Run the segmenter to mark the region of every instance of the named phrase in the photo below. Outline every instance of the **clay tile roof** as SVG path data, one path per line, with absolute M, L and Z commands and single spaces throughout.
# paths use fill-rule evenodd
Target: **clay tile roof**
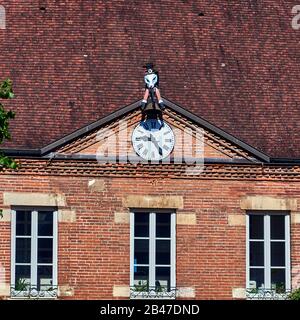
M 141 0 L 93 1 L 89 0 L 63 1 L 27 1 L 7 0 L 1 2 L 6 8 L 6 30 L 0 30 L 1 61 L 0 80 L 10 76 L 15 85 L 16 99 L 5 103 L 7 107 L 16 110 L 17 116 L 11 125 L 13 138 L 5 147 L 18 149 L 39 148 L 128 104 L 140 99 L 143 92 L 143 63 L 153 61 L 159 70 L 162 93 L 165 97 L 219 127 L 272 157 L 300 158 L 300 84 L 299 43 L 300 31 L 293 30 L 291 25 L 293 1 L 207 0 L 198 1 L 184 0 L 147 1 Z

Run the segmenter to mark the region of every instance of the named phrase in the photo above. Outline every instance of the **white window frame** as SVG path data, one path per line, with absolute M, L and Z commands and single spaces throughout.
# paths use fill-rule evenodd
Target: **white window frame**
M 171 290 L 176 290 L 176 212 L 172 211 L 157 210 L 157 211 L 138 210 L 130 211 L 130 287 L 133 288 L 134 286 L 134 240 L 136 239 L 134 236 L 134 215 L 141 213 L 149 213 L 149 237 L 145 238 L 145 239 L 149 240 L 149 287 L 155 287 L 155 268 L 158 267 L 170 266 L 170 286 Z M 170 240 L 170 265 L 156 265 L 156 253 L 155 248 L 156 244 L 156 240 L 161 240 L 159 239 Z M 171 214 L 170 219 L 170 238 L 162 238 L 156 237 L 156 214 L 163 214 L 166 213 Z M 152 294 L 151 295 L 151 291 L 149 295 L 145 294 L 144 295 L 135 297 L 135 299 L 169 299 L 175 299 L 175 294 L 171 297 L 167 294 L 158 295 Z M 141 237 L 137 237 L 137 239 L 144 239 Z
M 11 282 L 12 290 L 14 290 L 15 282 L 15 275 L 16 265 L 22 265 L 22 263 L 16 263 L 16 238 L 20 236 L 16 236 L 16 212 L 20 210 L 31 211 L 31 259 L 30 263 L 24 263 L 24 265 L 31 265 L 31 273 L 30 286 L 37 289 L 37 266 L 39 265 L 52 266 L 52 285 L 54 289 L 53 292 L 47 292 L 47 290 L 43 290 L 39 291 L 35 290 L 31 292 L 27 290 L 21 291 L 15 291 L 15 294 L 11 296 L 15 298 L 22 298 L 26 297 L 30 298 L 34 297 L 39 298 L 56 298 L 57 294 L 58 279 L 57 270 L 58 246 L 58 211 L 55 209 L 47 207 L 30 208 L 24 207 L 20 207 L 16 208 L 14 207 L 11 211 Z M 53 236 L 38 236 L 38 211 L 53 211 Z M 53 250 L 52 263 L 38 263 L 38 238 L 49 238 L 53 239 Z
M 264 269 L 264 274 L 265 284 L 264 288 L 268 293 L 266 294 L 262 291 L 262 297 L 271 298 L 277 298 L 279 299 L 283 297 L 282 295 L 276 293 L 271 287 L 271 269 L 277 269 L 275 268 L 283 269 L 283 267 L 277 267 L 271 266 L 271 242 L 285 242 L 285 286 L 287 294 L 291 289 L 291 271 L 290 248 L 290 214 L 284 211 L 282 212 L 257 212 L 249 211 L 246 215 L 246 288 L 249 289 L 250 287 L 250 244 L 251 240 L 256 241 L 260 240 L 254 239 L 250 239 L 250 216 L 255 215 L 259 215 L 264 217 L 264 239 L 260 241 L 265 242 L 264 243 L 264 266 L 258 267 L 251 267 L 253 268 Z M 285 215 L 285 240 L 277 240 L 271 239 L 271 217 L 276 215 Z M 259 300 L 259 294 L 252 294 L 255 295 Z M 251 299 L 251 293 L 248 293 L 248 295 Z

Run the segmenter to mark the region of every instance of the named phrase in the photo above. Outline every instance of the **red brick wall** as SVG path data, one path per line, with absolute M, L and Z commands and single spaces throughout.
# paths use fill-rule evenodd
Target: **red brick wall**
M 268 182 L 222 180 L 200 180 L 168 179 L 160 180 L 153 177 L 148 179 L 122 178 L 105 178 L 105 190 L 101 192 L 91 192 L 88 188 L 88 181 L 93 178 L 79 177 L 61 177 L 2 175 L 0 181 L 0 192 L 45 192 L 65 194 L 68 207 L 76 210 L 77 216 L 76 223 L 59 223 L 59 248 L 58 265 L 59 285 L 67 284 L 74 288 L 74 296 L 69 298 L 84 299 L 113 299 L 112 291 L 114 285 L 129 285 L 129 224 L 114 224 L 114 212 L 123 212 L 127 210 L 122 204 L 122 198 L 128 194 L 145 195 L 178 195 L 184 197 L 184 208 L 181 212 L 195 212 L 197 217 L 197 225 L 177 225 L 177 287 L 195 287 L 197 299 L 231 299 L 233 287 L 245 287 L 245 226 L 229 226 L 227 222 L 227 214 L 244 214 L 240 207 L 240 197 L 247 195 L 263 195 L 298 198 L 300 193 L 300 183 Z M 10 223 L 0 222 L 0 262 L 6 269 L 6 279 L 9 284 L 10 256 Z M 293 267 L 300 265 L 300 225 L 292 225 L 291 234 L 291 258 Z

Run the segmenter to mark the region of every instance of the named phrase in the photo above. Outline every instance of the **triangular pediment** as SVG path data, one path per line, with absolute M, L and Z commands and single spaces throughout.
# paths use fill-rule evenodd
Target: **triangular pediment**
M 201 157 L 207 162 L 228 162 L 237 161 L 256 162 L 269 161 L 267 156 L 211 124 L 165 99 L 166 108 L 161 116 L 149 116 L 148 111 L 143 118 L 138 102 L 121 109 L 107 117 L 77 131 L 46 147 L 42 151 L 43 155 L 58 155 L 69 157 L 89 158 L 91 157 L 121 159 L 141 159 L 153 156 L 157 160 L 164 157 L 165 152 L 169 160 L 176 161 L 180 158 L 188 159 L 189 161 Z M 154 128 L 147 130 L 143 127 L 146 122 Z M 145 156 L 141 153 L 139 148 L 144 149 Z M 135 132 L 141 127 L 140 134 Z

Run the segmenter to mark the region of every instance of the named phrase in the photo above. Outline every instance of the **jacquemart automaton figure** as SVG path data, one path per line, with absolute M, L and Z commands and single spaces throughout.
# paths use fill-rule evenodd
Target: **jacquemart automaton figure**
M 144 66 L 145 70 L 144 80 L 145 84 L 145 91 L 141 106 L 142 110 L 146 109 L 148 99 L 150 95 L 152 103 L 155 103 L 154 95 L 155 95 L 158 102 L 158 104 L 161 110 L 164 110 L 165 108 L 160 92 L 159 87 L 159 76 L 158 71 L 154 69 L 154 64 L 152 63 L 148 63 Z

